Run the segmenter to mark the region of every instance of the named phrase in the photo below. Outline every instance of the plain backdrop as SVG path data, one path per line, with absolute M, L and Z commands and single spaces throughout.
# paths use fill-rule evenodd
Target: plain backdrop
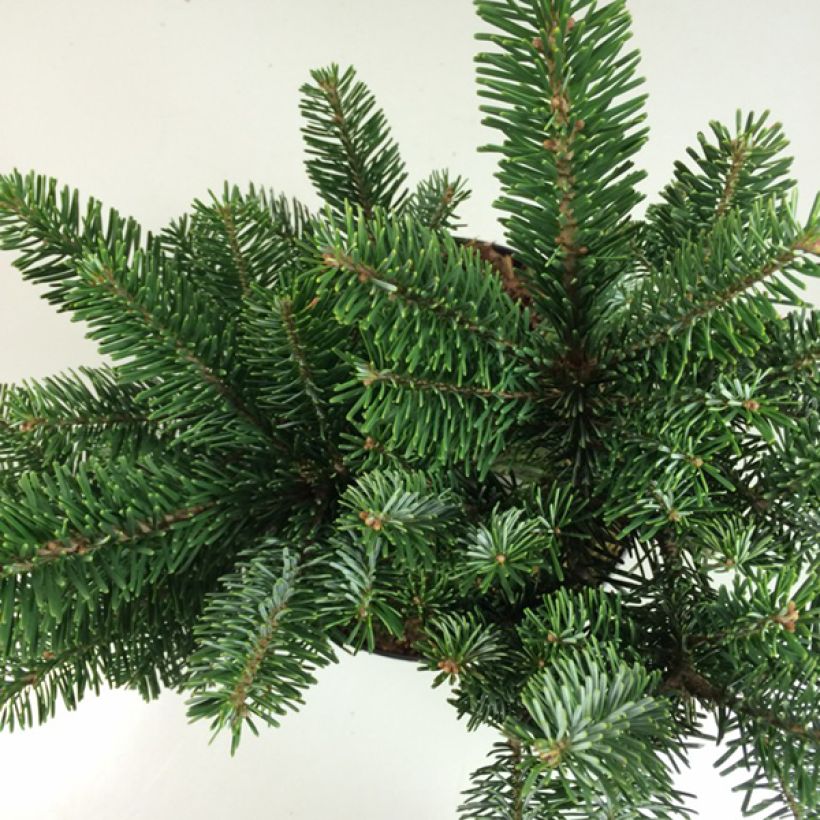
M 474 150 L 494 136 L 480 125 L 473 75 L 475 16 L 468 0 L 0 0 L 0 170 L 35 168 L 98 197 L 156 229 L 221 181 L 260 182 L 317 204 L 302 167 L 297 91 L 313 66 L 354 63 L 376 93 L 393 127 L 414 180 L 441 166 L 468 176 L 475 195 L 461 210 L 469 233 L 487 239 L 502 239 L 490 204 L 496 193 L 492 156 Z M 323 670 L 302 714 L 287 717 L 282 727 L 247 739 L 232 760 L 224 736 L 209 746 L 206 725 L 187 726 L 183 699 L 169 693 L 148 706 L 130 692 L 105 692 L 40 728 L 0 737 L 0 805 L 7 820 L 125 820 L 298 818 L 308 820 L 452 820 L 469 772 L 481 764 L 494 736 L 488 731 L 468 735 L 445 698 L 413 664 L 361 655 Z M 813 0 L 633 0 L 635 43 L 643 50 L 651 139 L 641 158 L 649 174 L 643 189 L 650 195 L 666 183 L 673 163 L 712 117 L 732 121 L 736 109 L 771 109 L 791 137 L 804 216 L 818 187 L 820 1 Z M 0 382 L 41 376 L 100 360 L 79 326 L 49 307 L 10 267 L 10 254 L 0 254 Z M 692 753 L 692 768 L 678 779 L 704 818 L 739 819 L 741 797 L 710 767 L 717 751 L 709 745 Z

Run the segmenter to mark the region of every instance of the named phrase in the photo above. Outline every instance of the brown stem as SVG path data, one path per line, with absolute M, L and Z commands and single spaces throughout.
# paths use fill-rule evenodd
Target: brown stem
M 793 817 L 797 820 L 802 820 L 803 816 L 803 812 L 791 791 L 786 784 L 779 773 L 777 777 L 779 787 Z
M 263 634 L 259 636 L 246 662 L 241 675 L 234 687 L 229 699 L 234 711 L 233 722 L 239 722 L 247 715 L 248 711 L 247 703 L 248 693 L 258 673 L 259 668 L 275 635 L 278 625 L 278 618 L 287 608 L 287 603 L 285 602 L 271 610 L 266 620 Z
M 218 212 L 222 220 L 230 246 L 231 254 L 243 294 L 247 294 L 249 289 L 249 278 L 247 264 L 238 241 L 236 225 L 233 216 L 233 212 L 228 204 L 218 208 Z
M 84 555 L 97 551 L 110 543 L 108 534 L 96 542 L 86 536 L 77 534 L 64 538 L 49 540 L 40 546 L 32 559 L 18 561 L 0 566 L 4 576 L 31 571 L 40 565 L 74 555 Z M 126 543 L 163 532 L 175 524 L 192 518 L 215 505 L 216 501 L 180 509 L 163 515 L 157 522 L 143 519 L 135 523 L 134 532 L 129 533 L 121 529 L 112 530 L 118 544 Z
M 428 227 L 433 228 L 439 228 L 447 213 L 448 207 L 452 201 L 455 191 L 453 185 L 449 183 L 443 192 L 429 221 Z
M 720 198 L 717 204 L 715 213 L 717 218 L 720 218 L 727 210 L 731 204 L 738 184 L 740 174 L 747 155 L 747 145 L 745 139 L 740 137 L 732 141 L 732 153 L 731 163 Z
M 554 136 L 543 141 L 544 148 L 553 154 L 557 177 L 555 185 L 560 194 L 558 210 L 560 228 L 556 240 L 563 266 L 562 283 L 571 307 L 571 321 L 567 326 L 566 342 L 569 349 L 568 358 L 573 359 L 580 355 L 584 342 L 571 336 L 583 322 L 581 302 L 578 289 L 578 258 L 588 250 L 577 244 L 578 224 L 574 207 L 576 193 L 572 162 L 574 156 L 573 145 L 576 134 L 584 128 L 583 120 L 571 118 L 572 103 L 554 57 L 557 47 L 555 32 L 559 30 L 560 22 L 555 8 L 550 7 L 550 16 L 548 41 L 545 48 L 539 37 L 533 44 L 542 53 L 548 79 L 550 98 L 549 103 L 557 128 Z
M 361 164 L 353 143 L 353 140 L 340 98 L 337 85 L 329 81 L 319 83 L 333 112 L 333 120 L 337 128 L 340 140 L 344 148 L 351 175 L 351 179 L 358 204 L 360 204 L 367 219 L 372 218 L 373 208 L 375 204 L 371 199 L 366 181 L 365 170 Z
M 400 297 L 405 303 L 426 309 L 441 316 L 468 331 L 515 351 L 520 350 L 521 345 L 520 341 L 505 339 L 493 331 L 471 321 L 457 310 L 447 304 L 442 300 L 436 300 L 415 294 L 408 288 L 388 275 L 353 259 L 348 255 L 335 250 L 324 255 L 325 265 L 357 274 L 360 283 L 366 283 L 375 280 L 388 284 L 392 289 L 390 296 Z
M 146 416 L 137 416 L 126 414 L 115 414 L 110 416 L 66 417 L 57 419 L 44 417 L 28 417 L 19 422 L 17 429 L 22 433 L 28 433 L 38 427 L 74 427 L 115 424 L 119 423 L 127 424 L 155 423 L 159 420 Z
M 293 302 L 288 299 L 281 299 L 280 304 L 282 319 L 289 345 L 298 370 L 300 380 L 305 386 L 305 392 L 308 396 L 318 421 L 323 438 L 325 434 L 324 429 L 327 420 L 323 407 L 317 399 L 318 390 L 315 385 L 312 372 L 304 346 L 299 336 L 293 312 Z
M 398 375 L 391 371 L 371 371 L 367 378 L 363 379 L 363 384 L 367 387 L 378 381 L 387 382 L 417 390 L 425 391 L 448 392 L 471 397 L 532 400 L 537 401 L 549 395 L 549 391 L 543 391 L 538 393 L 529 391 L 497 391 L 491 389 L 456 385 L 451 383 L 438 382 Z

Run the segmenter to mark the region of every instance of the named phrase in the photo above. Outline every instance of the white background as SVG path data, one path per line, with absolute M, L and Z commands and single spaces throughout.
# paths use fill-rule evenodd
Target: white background
M 490 205 L 495 193 L 492 155 L 475 153 L 474 147 L 493 138 L 480 125 L 473 80 L 475 16 L 467 0 L 0 0 L 0 170 L 35 168 L 91 193 L 156 229 L 222 180 L 262 182 L 316 205 L 301 163 L 297 90 L 312 66 L 354 63 L 377 94 L 394 130 L 414 180 L 436 167 L 447 167 L 470 178 L 475 197 L 462 210 L 469 234 L 501 240 Z M 233 760 L 223 737 L 210 747 L 205 725 L 186 726 L 183 700 L 170 694 L 147 706 L 130 692 L 106 692 L 39 729 L 0 737 L 0 804 L 8 820 L 121 820 L 298 818 L 308 820 L 451 820 L 469 771 L 480 764 L 493 739 L 489 731 L 468 735 L 430 679 L 409 664 L 361 655 L 322 672 L 304 711 L 257 740 L 249 737 Z M 649 173 L 645 192 L 655 192 L 668 180 L 672 163 L 712 117 L 731 122 L 736 108 L 771 109 L 790 134 L 804 215 L 817 189 L 820 165 L 817 149 L 820 2 L 813 0 L 632 0 L 636 43 L 643 51 L 652 138 L 641 157 Z M 0 256 L 0 382 L 40 376 L 99 360 L 80 327 L 52 310 L 12 271 L 8 253 Z M 740 797 L 710 767 L 716 751 L 710 746 L 692 755 L 693 769 L 678 780 L 704 818 L 740 818 Z

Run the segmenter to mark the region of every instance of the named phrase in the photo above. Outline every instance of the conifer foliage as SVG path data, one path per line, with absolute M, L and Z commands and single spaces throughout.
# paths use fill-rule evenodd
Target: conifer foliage
M 341 648 L 405 654 L 433 674 L 469 727 L 494 726 L 500 739 L 464 794 L 463 818 L 677 818 L 690 813 L 672 777 L 713 714 L 725 746 L 724 771 L 746 770 L 744 810 L 773 817 L 815 818 L 820 812 L 818 501 L 820 486 L 818 407 L 818 314 L 799 295 L 807 277 L 818 276 L 820 204 L 799 220 L 782 129 L 763 115 L 739 115 L 731 126 L 712 123 L 640 219 L 636 156 L 647 135 L 636 52 L 628 48 L 630 20 L 624 0 L 476 0 L 486 47 L 476 61 L 485 122 L 497 131 L 499 198 L 507 248 L 467 238 L 458 231 L 456 209 L 469 193 L 462 178 L 437 170 L 413 187 L 382 110 L 351 67 L 316 70 L 301 92 L 308 174 L 327 206 L 316 213 L 267 189 L 225 187 L 154 236 L 133 221 L 37 174 L 0 176 L 0 245 L 52 304 L 83 322 L 111 364 L 1 388 L 0 404 L 0 724 L 13 729 L 40 722 L 104 684 L 137 689 L 148 699 L 165 687 L 188 693 L 191 719 L 205 719 L 238 743 L 244 728 L 278 723 Z

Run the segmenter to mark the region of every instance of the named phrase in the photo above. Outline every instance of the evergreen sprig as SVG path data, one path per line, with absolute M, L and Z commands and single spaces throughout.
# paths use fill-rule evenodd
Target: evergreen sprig
M 139 397 L 148 384 L 138 382 L 118 384 L 116 372 L 107 366 L 96 368 L 81 367 L 77 370 L 5 388 L 2 395 L 4 428 L 8 437 L 9 459 L 16 452 L 15 462 L 28 465 L 32 469 L 41 469 L 55 461 L 69 465 L 78 464 L 92 452 L 101 432 L 109 433 L 104 439 L 105 450 L 97 454 L 112 458 L 122 455 L 136 456 L 161 446 L 165 432 L 162 420 L 150 418 L 150 407 Z
M 343 213 L 347 202 L 360 206 L 368 217 L 376 206 L 398 207 L 406 195 L 402 188 L 407 175 L 397 145 L 392 139 L 384 114 L 376 105 L 375 99 L 367 86 L 356 78 L 355 70 L 350 66 L 342 72 L 337 64 L 310 72 L 313 82 L 303 85 L 301 108 L 305 121 L 303 133 L 309 158 L 306 163 L 308 174 L 325 202 Z
M 278 725 L 277 717 L 301 703 L 301 690 L 315 681 L 310 671 L 335 659 L 311 601 L 310 585 L 304 578 L 311 571 L 305 549 L 301 556 L 278 543 L 268 540 L 260 543 L 253 553 L 240 556 L 236 571 L 221 580 L 222 590 L 209 596 L 200 622 L 195 629 L 197 647 L 190 659 L 190 673 L 186 687 L 191 690 L 189 714 L 192 719 L 209 718 L 214 730 L 229 727 L 232 737 L 232 750 L 237 749 L 243 724 L 258 732 L 253 718 L 260 718 L 270 725 Z

